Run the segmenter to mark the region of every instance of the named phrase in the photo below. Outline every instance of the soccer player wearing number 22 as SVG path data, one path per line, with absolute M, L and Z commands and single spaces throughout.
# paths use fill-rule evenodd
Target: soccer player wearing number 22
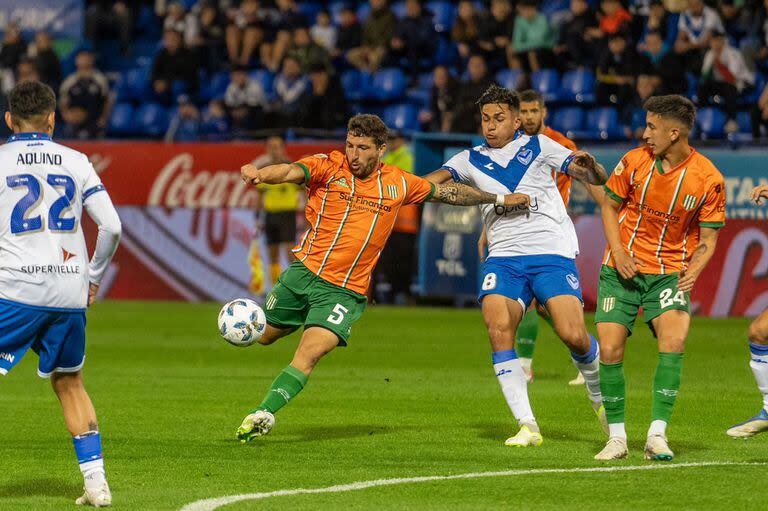
M 111 494 L 105 476 L 100 435 L 93 405 L 83 386 L 82 369 L 85 357 L 85 309 L 94 300 L 102 277 L 117 247 L 121 231 L 120 221 L 111 201 L 87 156 L 52 141 L 56 104 L 54 93 L 48 86 L 36 81 L 19 83 L 9 94 L 9 111 L 5 115 L 6 122 L 14 133 L 0 149 L 0 374 L 6 374 L 31 347 L 39 356 L 38 375 L 51 380 L 52 386 L 61 404 L 66 425 L 72 435 L 75 451 L 84 479 L 84 493 L 75 503 L 101 507 L 111 505 Z M 99 232 L 93 255 L 89 263 L 81 222 L 83 206 L 98 226 Z
M 391 232 L 401 206 L 432 200 L 457 205 L 497 204 L 501 207 L 525 207 L 530 199 L 525 194 L 491 194 L 459 184 L 434 185 L 424 179 L 382 162 L 388 136 L 388 128 L 377 116 L 363 114 L 350 118 L 344 154 L 338 151 L 302 159 L 295 163 L 272 165 L 260 169 L 246 164 L 241 170 L 243 180 L 251 184 L 303 183 L 308 189 L 306 215 L 310 226 L 293 252 L 298 258 L 280 277 L 264 303 L 267 327 L 259 342 L 268 345 L 304 325 L 304 331 L 292 361 L 275 380 L 260 405 L 246 416 L 236 435 L 243 443 L 269 432 L 274 424 L 274 414 L 301 391 L 318 361 L 338 345 L 346 346 L 353 325 L 363 313 L 372 271 Z
M 626 341 L 632 331 L 639 307 L 643 307 L 646 321 L 658 340 L 659 356 L 653 384 L 652 421 L 647 434 L 645 457 L 650 460 L 671 460 L 674 456 L 667 442 L 666 429 L 680 386 L 684 347 L 690 324 L 689 293 L 715 251 L 719 230 L 725 223 L 725 190 L 723 176 L 713 164 L 689 145 L 688 136 L 694 124 L 696 111 L 690 100 L 681 96 L 654 96 L 643 105 L 646 112 L 645 146 L 630 151 L 620 161 L 605 186 L 606 195 L 601 210 L 608 245 L 600 273 L 596 321 L 601 351 L 600 380 L 610 433 L 606 447 L 594 457 L 602 461 L 623 458 L 628 454 L 624 423 L 625 397 L 623 358 Z
M 452 180 L 468 183 L 491 193 L 523 193 L 530 196 L 530 205 L 525 207 L 506 207 L 482 206 L 481 210 L 489 242 L 489 256 L 483 263 L 481 288 L 479 298 L 492 348 L 493 367 L 505 398 L 520 428 L 516 435 L 506 440 L 505 445 L 519 447 L 540 445 L 543 439 L 528 398 L 526 377 L 515 349 L 515 334 L 522 318 L 534 298 L 546 307 L 558 337 L 569 347 L 575 365 L 585 377 L 589 397 L 598 416 L 603 419 L 599 380 L 599 358 L 597 342 L 587 331 L 584 321 L 582 295 L 575 262 L 578 246 L 575 230 L 551 174 L 553 167 L 585 182 L 602 185 L 606 180 L 604 170 L 588 153 L 571 150 L 542 135 L 516 135 L 520 122 L 520 101 L 516 92 L 493 85 L 477 101 L 482 115 L 482 131 L 487 143 L 457 154 L 427 178 L 439 184 Z

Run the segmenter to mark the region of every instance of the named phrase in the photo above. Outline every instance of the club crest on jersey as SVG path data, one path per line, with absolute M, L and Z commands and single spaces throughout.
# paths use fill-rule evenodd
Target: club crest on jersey
M 566 279 L 571 287 L 573 288 L 571 289 L 577 290 L 579 287 L 579 281 L 577 277 L 573 274 L 568 274 L 567 276 L 566 274 Z
M 344 176 L 335 181 L 336 184 L 342 187 L 349 188 L 350 188 Z
M 686 211 L 689 211 L 694 209 L 697 203 L 698 198 L 696 196 L 692 195 L 686 195 L 683 200 L 683 206 Z
M 609 312 L 614 309 L 615 305 L 615 297 L 610 296 L 612 297 L 606 297 L 603 299 L 602 306 L 603 312 Z
M 66 263 L 71 259 L 76 257 L 76 255 L 67 251 L 66 249 L 62 248 L 63 263 Z
M 533 158 L 533 151 L 524 147 L 517 153 L 516 157 L 519 162 L 524 165 L 529 165 Z
M 387 185 L 387 192 L 390 198 L 393 199 L 397 199 L 398 197 L 398 189 L 396 185 Z

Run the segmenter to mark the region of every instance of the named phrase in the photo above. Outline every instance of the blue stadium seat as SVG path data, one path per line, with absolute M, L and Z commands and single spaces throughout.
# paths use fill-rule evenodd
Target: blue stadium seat
M 155 137 L 162 136 L 167 131 L 169 123 L 169 113 L 166 108 L 156 103 L 145 103 L 138 108 L 135 116 L 140 130 L 143 134 Z
M 751 116 L 750 112 L 746 111 L 741 111 L 737 113 L 737 120 L 739 127 L 739 132 L 746 134 L 752 134 Z
M 585 114 L 583 109 L 579 107 L 566 107 L 557 109 L 552 118 L 552 127 L 568 136 L 574 132 L 578 132 L 584 129 Z
M 406 15 L 406 5 L 405 1 L 399 1 L 391 4 L 391 8 L 397 18 L 404 18 Z
M 560 85 L 560 78 L 556 70 L 552 69 L 545 69 L 531 73 L 532 87 L 544 96 L 545 101 L 550 102 L 557 101 L 559 97 Z
M 595 99 L 595 76 L 593 72 L 589 70 L 574 70 L 566 72 L 563 76 L 561 86 L 560 96 L 563 101 L 588 104 L 594 103 Z
M 418 118 L 418 108 L 410 104 L 404 103 L 388 106 L 384 111 L 383 120 L 388 127 L 403 131 L 416 131 L 421 127 Z
M 368 18 L 370 14 L 371 8 L 369 2 L 364 2 L 359 5 L 356 12 L 359 23 L 363 24 Z
M 341 82 L 346 98 L 351 101 L 359 101 L 364 98 L 369 87 L 371 78 L 370 74 L 361 72 L 355 69 L 351 69 L 341 73 Z
M 521 81 L 523 77 L 523 72 L 520 70 L 507 69 L 503 69 L 498 71 L 495 77 L 496 80 L 502 87 L 513 90 L 517 90 Z
M 129 103 L 117 103 L 113 108 L 110 116 L 107 131 L 109 135 L 121 136 L 134 133 L 136 130 L 133 123 L 134 107 Z
M 249 72 L 249 77 L 259 83 L 267 96 L 273 95 L 274 89 L 273 83 L 274 81 L 274 74 L 268 70 L 264 69 L 259 69 L 254 71 Z
M 618 112 L 612 107 L 600 107 L 591 109 L 587 113 L 586 129 L 592 138 L 603 140 L 613 140 L 625 138 L 623 127 L 620 122 Z
M 713 139 L 724 138 L 725 134 L 724 130 L 724 126 L 726 122 L 726 117 L 723 111 L 715 107 L 707 107 L 698 109 L 696 123 L 700 129 L 702 139 Z
M 456 15 L 456 9 L 451 2 L 443 0 L 444 1 L 428 1 L 425 7 L 433 13 L 433 21 L 435 26 L 435 30 L 440 33 L 449 32 L 452 28 Z
M 646 124 L 646 113 L 644 109 L 640 108 L 635 108 L 632 115 L 630 127 L 633 132 L 640 128 L 645 128 Z
M 228 72 L 222 71 L 211 76 L 202 86 L 200 96 L 202 101 L 209 101 L 209 100 L 222 97 L 226 91 L 230 81 L 230 76 Z
M 400 99 L 404 96 L 407 83 L 407 79 L 403 71 L 397 68 L 386 68 L 380 70 L 373 75 L 371 83 L 366 95 L 367 97 L 378 100 L 388 102 Z
M 750 106 L 756 104 L 759 100 L 760 96 L 762 92 L 765 87 L 767 81 L 765 76 L 758 71 L 755 75 L 755 84 L 754 88 L 747 93 L 741 95 L 739 99 L 739 103 L 743 105 L 748 105 Z
M 181 80 L 174 80 L 171 84 L 171 97 L 175 99 L 176 98 L 181 95 L 185 95 L 189 93 L 190 89 L 189 83 L 185 81 Z
M 322 9 L 323 11 L 323 6 L 317 3 L 313 2 L 308 2 L 304 1 L 298 3 L 298 12 L 311 24 L 315 24 L 317 15 Z
M 118 101 L 123 101 L 140 100 L 146 98 L 150 93 L 150 76 L 151 70 L 145 67 L 143 68 L 135 68 L 121 73 L 116 89 Z
M 437 65 L 453 66 L 457 62 L 459 57 L 458 48 L 455 43 L 446 37 L 438 37 L 438 43 L 435 55 L 434 63 Z

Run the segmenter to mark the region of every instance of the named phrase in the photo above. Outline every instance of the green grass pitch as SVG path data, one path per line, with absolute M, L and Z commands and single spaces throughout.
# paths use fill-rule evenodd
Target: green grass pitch
M 566 350 L 542 322 L 530 394 L 545 440 L 540 448 L 512 449 L 502 444 L 516 429 L 491 369 L 489 347 L 478 310 L 370 307 L 353 330 L 349 348 L 337 350 L 320 363 L 302 394 L 279 413 L 272 434 L 246 445 L 238 444 L 233 433 L 248 410 L 258 404 L 273 377 L 288 363 L 297 343 L 298 333 L 269 347 L 234 348 L 219 338 L 215 326 L 218 304 L 106 302 L 89 311 L 86 383 L 95 404 L 104 440 L 106 465 L 116 510 L 177 510 L 198 499 L 294 488 L 316 488 L 367 480 L 494 471 L 607 466 L 592 460 L 604 440 L 583 388 L 568 387 L 567 381 L 576 374 Z M 502 509 L 747 509 L 763 507 L 768 466 L 719 466 L 650 471 L 536 474 L 410 484 L 328 494 L 284 496 L 229 505 L 224 510 Z M 726 437 L 725 428 L 758 412 L 760 398 L 747 363 L 746 320 L 715 320 L 695 318 L 689 339 L 681 390 L 668 434 L 677 462 L 768 462 L 768 435 L 742 442 Z M 36 357 L 30 353 L 0 384 L 0 403 L 3 413 L 0 448 L 0 510 L 72 510 L 80 491 L 81 478 L 55 396 L 35 373 Z M 648 329 L 639 324 L 626 352 L 629 459 L 609 466 L 649 465 L 642 458 L 643 439 L 649 422 L 651 386 L 657 351 Z

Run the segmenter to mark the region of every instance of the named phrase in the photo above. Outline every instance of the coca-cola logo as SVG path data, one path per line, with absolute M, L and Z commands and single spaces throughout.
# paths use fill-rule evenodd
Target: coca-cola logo
M 233 207 L 238 208 L 254 208 L 258 191 L 242 182 L 239 173 L 229 170 L 223 170 L 211 171 L 194 169 L 194 157 L 189 153 L 180 153 L 174 157 L 161 169 L 151 187 L 147 201 L 147 205 L 154 206 L 199 208 Z

